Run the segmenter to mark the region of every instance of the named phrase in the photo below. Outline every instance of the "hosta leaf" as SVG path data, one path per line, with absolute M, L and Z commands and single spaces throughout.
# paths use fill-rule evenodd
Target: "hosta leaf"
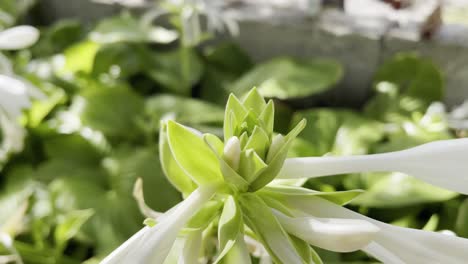
M 331 60 L 315 60 L 299 61 L 289 58 L 277 58 L 258 65 L 244 75 L 232 85 L 232 91 L 239 95 L 244 93 L 253 87 L 256 86 L 262 96 L 266 97 L 283 99 L 300 98 L 309 96 L 326 91 L 328 89 L 333 87 L 341 78 L 343 69 L 340 64 Z

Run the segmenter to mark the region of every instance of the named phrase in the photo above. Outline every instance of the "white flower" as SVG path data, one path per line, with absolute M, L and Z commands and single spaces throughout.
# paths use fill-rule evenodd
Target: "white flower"
M 18 152 L 23 149 L 23 141 L 25 133 L 24 129 L 16 122 L 12 120 L 4 113 L 0 107 L 0 131 L 2 134 L 0 145 L 0 161 L 4 161 L 10 153 Z
M 297 217 L 289 217 L 281 213 L 276 211 L 275 214 L 280 222 L 287 232 L 294 235 L 311 244 L 331 251 L 340 252 L 350 252 L 358 250 L 369 244 L 380 230 L 378 227 L 368 221 L 357 219 L 323 218 L 319 218 L 308 215 Z
M 185 226 L 188 221 L 211 197 L 215 192 L 215 187 L 200 187 L 191 194 L 182 202 L 167 212 L 158 219 L 158 224 L 153 227 L 145 227 L 133 236 L 103 260 L 100 264 L 125 263 L 163 263 L 169 253 L 181 229 Z
M 18 77 L 9 76 L 0 74 L 0 106 L 12 119 L 16 119 L 21 116 L 22 110 L 31 107 L 31 98 L 39 99 L 43 99 L 45 97 L 43 93 L 27 81 Z
M 283 179 L 298 178 L 308 178 L 341 174 L 376 171 L 374 172 L 389 171 L 401 172 L 411 175 L 429 183 L 465 194 L 468 194 L 468 162 L 465 161 L 468 154 L 468 138 L 438 141 L 429 143 L 413 148 L 401 151 L 379 154 L 336 157 L 315 157 L 293 158 L 287 159 L 278 177 Z
M 0 50 L 16 50 L 25 48 L 29 47 L 35 43 L 36 43 L 39 38 L 40 33 L 36 28 L 29 26 L 22 25 L 24 26 L 18 26 L 10 28 L 0 32 Z
M 467 250 L 468 246 L 468 239 L 465 239 L 444 234 L 394 226 L 361 215 L 343 207 L 318 197 L 309 197 L 306 199 L 291 196 L 286 199 L 285 204 L 295 208 L 307 214 L 312 214 L 318 217 L 329 218 L 338 218 L 364 220 L 373 224 L 381 230 L 376 233 L 372 243 L 363 249 L 367 253 L 386 263 L 396 264 L 401 263 L 448 263 L 459 264 L 466 263 L 468 256 Z

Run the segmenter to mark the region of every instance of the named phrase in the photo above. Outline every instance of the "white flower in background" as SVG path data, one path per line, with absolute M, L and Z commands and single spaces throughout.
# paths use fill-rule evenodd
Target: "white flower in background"
M 0 146 L 0 160 L 4 160 L 9 153 L 21 151 L 23 147 L 24 129 L 18 124 L 18 119 L 21 115 L 23 110 L 31 107 L 31 99 L 42 99 L 46 97 L 41 91 L 26 80 L 14 75 L 13 68 L 7 57 L 0 53 L 0 131 L 2 134 Z M 0 50 L 16 50 L 26 48 L 34 44 L 39 39 L 39 32 L 36 28 L 29 26 L 16 26 L 0 32 Z
M 465 101 L 464 103 L 459 106 L 456 107 L 453 111 L 448 114 L 448 120 L 450 127 L 451 127 L 458 130 L 468 130 L 468 101 Z
M 344 157 L 323 157 L 287 158 L 287 152 L 292 141 L 306 125 L 303 120 L 285 136 L 273 134 L 274 108 L 272 100 L 267 104 L 254 88 L 241 102 L 234 95 L 229 98 L 226 109 L 224 128 L 224 142 L 214 135 L 201 133 L 170 120 L 162 122 L 159 147 L 162 167 L 169 181 L 184 194 L 185 200 L 163 214 L 153 212 L 145 205 L 141 190 L 141 183 L 137 182 L 134 194 L 146 215 L 154 215 L 154 219 L 101 262 L 103 264 L 126 263 L 139 263 L 143 264 L 164 263 L 169 256 L 179 263 L 199 263 L 201 252 L 212 252 L 200 249 L 200 245 L 206 245 L 206 239 L 218 238 L 217 255 L 204 257 L 211 263 L 251 263 L 249 255 L 259 256 L 262 263 L 321 263 L 319 257 L 309 245 L 337 252 L 349 252 L 361 250 L 385 263 L 465 263 L 468 258 L 468 240 L 451 235 L 392 226 L 358 214 L 341 206 L 358 195 L 362 191 L 330 192 L 319 192 L 300 187 L 284 185 L 282 180 L 276 182 L 274 178 L 297 179 L 324 176 L 346 173 L 377 171 L 394 171 L 407 173 L 430 183 L 468 194 L 468 164 L 465 160 L 468 155 L 468 139 L 438 141 L 403 151 L 381 154 Z
M 17 50 L 27 48 L 31 46 L 36 43 L 39 38 L 40 34 L 38 30 L 31 26 L 21 25 L 23 26 L 18 26 L 10 28 L 0 32 L 0 50 Z

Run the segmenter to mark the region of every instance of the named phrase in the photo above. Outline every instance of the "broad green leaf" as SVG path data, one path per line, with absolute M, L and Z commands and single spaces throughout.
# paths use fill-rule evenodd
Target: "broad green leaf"
M 224 42 L 215 46 L 207 47 L 204 53 L 206 62 L 210 65 L 223 72 L 227 72 L 239 75 L 245 72 L 251 68 L 253 64 L 252 60 L 248 56 L 238 45 L 232 42 Z
M 51 56 L 61 52 L 67 48 L 75 43 L 80 41 L 84 36 L 84 28 L 83 24 L 76 20 L 68 19 L 60 20 L 49 27 L 41 31 L 41 36 L 39 40 L 31 49 L 34 57 L 40 57 Z
M 82 165 L 98 166 L 100 162 L 103 157 L 103 151 L 84 138 L 80 135 L 76 134 L 63 134 L 59 135 L 55 135 L 45 139 L 43 141 L 45 153 L 49 159 L 56 159 L 62 161 L 71 161 L 78 164 Z
M 131 42 L 148 42 L 169 43 L 175 40 L 178 36 L 176 32 L 171 30 L 149 24 L 143 23 L 139 21 L 129 13 L 123 13 L 123 14 L 102 20 L 90 34 L 90 38 L 95 41 L 101 43 Z
M 306 97 L 323 92 L 333 87 L 342 78 L 342 68 L 340 64 L 331 60 L 310 60 L 300 61 L 289 58 L 276 58 L 258 65 L 244 75 L 232 85 L 232 92 L 239 95 L 244 93 L 252 87 L 256 86 L 262 96 L 272 98 L 284 99 L 301 98 Z
M 306 127 L 298 138 L 293 142 L 290 155 L 295 156 L 321 156 L 328 153 L 336 155 L 351 155 L 368 154 L 371 146 L 381 140 L 384 132 L 382 123 L 363 117 L 352 111 L 340 109 L 326 109 L 325 108 L 297 112 L 293 118 L 293 124 L 304 118 L 312 125 Z
M 64 51 L 65 61 L 65 65 L 61 73 L 65 74 L 70 73 L 77 73 L 79 72 L 90 73 L 93 67 L 95 56 L 100 46 L 100 45 L 91 41 L 83 41 L 71 46 Z
M 65 102 L 66 98 L 66 94 L 61 90 L 57 90 L 50 94 L 45 100 L 41 100 L 33 101 L 30 109 L 28 113 L 28 123 L 31 127 L 35 127 L 39 125 L 46 117 L 56 106 Z
M 185 195 L 189 194 L 196 189 L 196 185 L 189 176 L 176 161 L 174 155 L 171 150 L 168 140 L 167 135 L 167 124 L 162 124 L 159 135 L 159 144 L 160 160 L 162 169 L 167 178 L 175 188 L 181 192 Z
M 243 226 L 242 213 L 235 200 L 232 196 L 228 196 L 225 201 L 224 205 L 218 225 L 218 235 L 220 252 L 219 255 L 214 263 L 217 263 L 225 257 L 232 248 L 236 242 L 240 238 L 243 242 L 243 237 L 239 237 L 239 234 L 241 234 Z
M 161 94 L 163 95 L 158 95 L 147 98 L 145 104 L 145 113 L 150 116 L 154 126 L 159 126 L 160 120 L 168 116 L 181 123 L 194 125 L 201 124 L 222 124 L 224 117 L 224 110 L 218 106 L 201 100 L 176 96 L 167 94 Z
M 205 71 L 201 84 L 201 98 L 213 102 L 224 105 L 229 96 L 229 86 L 238 78 L 252 67 L 253 63 L 246 53 L 240 49 L 238 45 L 230 42 L 207 47 L 204 53 L 204 58 L 206 62 Z
M 442 76 L 439 70 L 430 60 L 422 58 L 410 53 L 402 53 L 397 55 L 389 61 L 382 65 L 376 74 L 374 79 L 374 83 L 377 84 L 380 82 L 388 82 L 396 84 L 399 88 L 401 93 L 405 95 L 423 100 L 427 103 L 442 100 L 444 92 L 444 85 Z
M 191 94 L 191 90 L 194 85 L 200 81 L 203 73 L 203 65 L 201 59 L 194 50 L 186 48 L 181 48 L 177 50 L 163 53 L 155 53 L 149 57 L 150 63 L 145 71 L 149 78 L 150 78 L 160 85 L 164 92 L 169 92 L 187 96 Z
M 204 141 L 201 135 L 197 135 L 192 131 L 183 126 L 172 121 L 168 121 L 167 126 L 167 133 L 169 144 L 176 161 L 187 174 L 199 185 L 214 184 L 223 180 L 219 166 L 219 162 L 216 156 L 207 145 Z
M 86 91 L 82 96 L 87 100 L 81 117 L 83 124 L 87 125 L 94 129 L 102 131 L 107 136 L 112 139 L 135 139 L 141 135 L 137 128 L 136 123 L 143 113 L 143 102 L 142 98 L 127 87 L 123 86 L 119 86 L 111 88 L 99 87 L 101 88 L 96 90 Z
M 369 180 L 374 180 L 374 183 L 367 183 L 371 186 L 365 192 L 351 203 L 368 207 L 388 208 L 414 205 L 424 203 L 443 202 L 458 196 L 458 194 L 423 182 L 413 177 L 400 173 L 371 173 L 364 176 Z
M 54 231 L 54 238 L 56 245 L 57 243 L 58 248 L 63 250 L 68 241 L 74 237 L 80 230 L 82 226 L 95 212 L 91 209 L 85 210 L 79 210 L 70 212 L 62 218 Z
M 301 258 L 289 236 L 284 230 L 268 206 L 256 194 L 250 193 L 239 195 L 239 201 L 243 214 L 245 223 L 251 228 L 268 251 L 275 263 L 284 263 L 299 264 L 303 263 Z
M 121 147 L 113 151 L 112 155 L 107 158 L 104 163 L 108 168 L 112 189 L 122 194 L 128 195 L 132 193 L 135 181 L 140 177 L 145 184 L 143 186 L 143 192 L 145 200 L 149 207 L 157 211 L 163 212 L 169 209 L 181 201 L 181 194 L 174 188 L 173 188 L 164 175 L 159 162 L 158 152 L 156 147 L 143 147 L 139 148 L 135 147 Z
M 92 73 L 95 78 L 99 78 L 104 74 L 116 79 L 119 78 L 125 79 L 141 72 L 148 66 L 146 61 L 148 56 L 148 52 L 143 46 L 127 43 L 116 43 L 101 46 L 96 53 L 92 69 Z

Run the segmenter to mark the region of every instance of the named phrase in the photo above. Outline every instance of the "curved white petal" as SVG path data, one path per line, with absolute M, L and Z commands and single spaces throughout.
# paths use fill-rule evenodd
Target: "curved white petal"
M 163 263 L 175 241 L 179 232 L 186 224 L 189 220 L 203 205 L 207 201 L 208 201 L 215 192 L 215 188 L 207 186 L 205 187 L 200 187 L 189 195 L 186 200 L 177 205 L 163 216 L 158 219 L 159 221 L 157 225 L 153 227 L 145 227 L 119 247 L 101 262 L 101 264 L 128 263 L 139 263 L 144 264 Z
M 16 50 L 26 48 L 36 43 L 39 38 L 40 32 L 35 27 L 29 26 L 24 25 L 22 26 L 18 26 L 10 28 L 0 32 L 0 49 L 7 50 Z
M 468 154 L 468 138 L 456 139 L 431 142 L 417 147 L 401 151 L 380 154 L 337 157 L 319 157 L 291 158 L 286 160 L 283 167 L 277 178 L 307 178 L 349 173 L 376 171 L 396 171 L 408 174 L 435 185 L 465 194 L 468 194 L 468 162 L 465 161 Z
M 290 197 L 286 199 L 287 205 L 308 214 L 312 214 L 321 217 L 359 219 L 368 221 L 376 225 L 381 229 L 376 235 L 372 243 L 363 250 L 385 262 L 393 264 L 399 259 L 404 263 L 447 263 L 460 264 L 465 263 L 468 258 L 468 239 L 461 238 L 439 233 L 399 227 L 386 224 L 359 214 L 328 201 L 318 197 L 308 197 L 306 200 L 299 197 Z
M 370 243 L 374 238 L 380 229 L 375 225 L 365 220 L 355 219 L 327 218 L 318 218 L 310 216 L 304 217 L 298 217 L 292 218 L 276 211 L 275 213 L 278 219 L 287 232 L 315 246 L 332 251 L 339 252 L 351 252 L 361 249 Z

